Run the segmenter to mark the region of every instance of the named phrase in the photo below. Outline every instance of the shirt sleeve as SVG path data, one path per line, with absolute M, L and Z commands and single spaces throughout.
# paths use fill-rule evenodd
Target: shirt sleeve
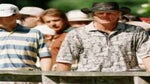
M 138 45 L 137 52 L 138 53 L 136 53 L 138 57 L 143 58 L 150 56 L 150 35 L 149 37 L 148 32 L 142 32 L 144 33 L 138 36 L 141 38 L 138 39 L 139 41 L 137 45 Z
M 66 36 L 61 46 L 58 54 L 57 57 L 56 61 L 58 62 L 69 63 L 71 64 L 74 58 L 75 59 L 78 55 L 79 57 L 79 53 L 81 48 L 81 40 L 80 42 L 79 37 L 76 31 L 77 30 L 73 30 L 69 32 Z
M 50 52 L 48 48 L 48 44 L 47 46 L 44 35 L 40 32 L 38 32 L 39 37 L 38 40 L 39 40 L 37 46 L 38 44 L 38 56 L 40 57 L 44 57 L 51 56 Z

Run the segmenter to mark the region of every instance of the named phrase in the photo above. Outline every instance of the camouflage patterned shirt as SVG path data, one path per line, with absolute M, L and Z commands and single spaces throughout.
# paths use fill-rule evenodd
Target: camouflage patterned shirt
M 148 33 L 144 31 L 145 30 L 140 27 L 130 25 L 118 23 L 116 29 L 109 34 L 107 34 L 98 30 L 95 28 L 94 27 L 93 23 L 90 23 L 90 24 L 82 28 L 75 29 L 68 33 L 63 43 L 62 44 L 60 51 L 58 54 L 57 58 L 57 62 L 69 63 L 71 64 L 74 59 L 77 58 L 79 59 L 78 67 L 77 71 L 92 71 L 109 72 L 113 72 L 126 71 L 129 69 L 131 69 L 138 66 L 137 60 L 137 56 L 141 57 L 139 58 L 143 58 L 149 56 L 150 56 L 150 41 L 148 35 Z

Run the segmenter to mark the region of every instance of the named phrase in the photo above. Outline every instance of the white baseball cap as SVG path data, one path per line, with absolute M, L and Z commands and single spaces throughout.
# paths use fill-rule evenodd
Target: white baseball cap
M 19 11 L 21 15 L 22 14 L 29 15 L 37 16 L 41 15 L 44 10 L 44 9 L 37 7 L 24 7 Z
M 69 21 L 91 21 L 92 20 L 88 15 L 84 13 L 80 10 L 72 10 L 66 13 L 68 20 Z
M 34 29 L 38 30 L 44 34 L 55 35 L 55 30 L 54 30 L 50 28 L 46 25 L 39 25 L 33 28 Z
M 7 17 L 12 15 L 15 14 L 19 13 L 19 11 L 18 7 L 12 4 L 11 4 L 4 3 L 0 4 L 0 17 Z

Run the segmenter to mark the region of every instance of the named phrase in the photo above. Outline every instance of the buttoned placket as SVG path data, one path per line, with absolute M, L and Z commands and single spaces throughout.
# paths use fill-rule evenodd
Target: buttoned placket
M 109 34 L 104 32 L 101 33 L 106 37 L 106 42 L 107 46 L 106 44 L 107 48 L 108 51 L 107 52 L 108 57 L 107 55 L 104 59 L 104 62 L 99 66 L 100 68 L 99 67 L 100 71 L 105 67 L 102 66 L 106 64 L 105 63 L 110 63 L 111 65 L 111 59 L 112 53 L 110 53 L 111 51 L 112 44 L 111 39 L 114 35 L 115 33 L 116 35 L 117 31 L 114 31 Z M 109 59 L 109 62 L 108 61 Z

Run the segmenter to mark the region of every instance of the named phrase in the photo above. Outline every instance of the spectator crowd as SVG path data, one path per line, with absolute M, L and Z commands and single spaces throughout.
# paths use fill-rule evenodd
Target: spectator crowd
M 0 66 L 0 70 L 18 70 L 37 71 L 35 70 L 44 71 L 86 71 L 109 72 L 118 72 L 134 70 L 138 71 L 143 70 L 150 72 L 150 23 L 142 21 L 139 17 L 131 13 L 131 9 L 127 7 L 120 7 L 117 2 L 96 2 L 89 8 L 77 9 L 71 10 L 65 13 L 61 10 L 57 8 L 53 8 L 43 9 L 42 8 L 29 6 L 19 9 L 16 5 L 7 3 L 1 3 L 0 6 Z

